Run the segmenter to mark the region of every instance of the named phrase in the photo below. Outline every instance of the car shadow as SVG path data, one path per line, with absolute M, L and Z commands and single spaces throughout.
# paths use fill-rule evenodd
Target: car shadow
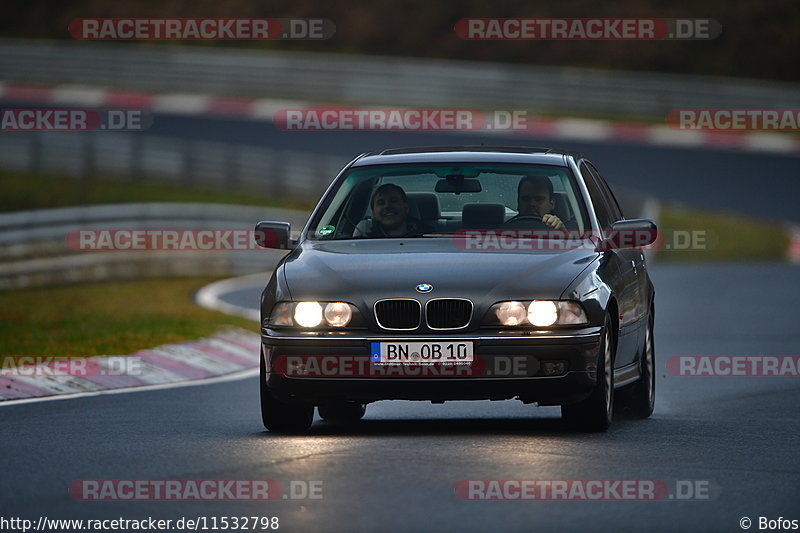
M 482 418 L 382 419 L 367 419 L 352 423 L 338 423 L 321 420 L 315 421 L 308 434 L 321 435 L 351 436 L 356 435 L 393 435 L 398 436 L 443 435 L 518 434 L 545 433 L 558 433 L 569 430 L 560 418 Z
M 543 437 L 579 437 L 613 435 L 615 431 L 636 422 L 622 418 L 615 417 L 614 425 L 607 433 L 595 433 L 576 430 L 559 418 L 493 418 L 371 419 L 367 418 L 356 422 L 331 422 L 316 418 L 310 430 L 293 435 L 309 437 L 383 437 L 388 436 L 407 437 L 430 436 L 474 436 L 489 435 L 496 436 L 503 435 L 507 436 L 520 435 Z M 292 436 L 285 433 L 272 433 L 266 430 L 260 433 L 262 436 L 277 437 Z

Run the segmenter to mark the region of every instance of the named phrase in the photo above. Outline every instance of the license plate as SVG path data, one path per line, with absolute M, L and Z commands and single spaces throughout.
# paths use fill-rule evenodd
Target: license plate
M 464 364 L 473 362 L 473 342 L 372 342 L 371 347 L 371 359 L 372 363 L 395 364 L 411 364 L 428 363 L 451 364 Z

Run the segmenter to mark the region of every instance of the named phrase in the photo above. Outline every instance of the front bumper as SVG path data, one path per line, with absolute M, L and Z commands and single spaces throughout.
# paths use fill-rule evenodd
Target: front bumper
M 262 330 L 262 341 L 267 372 L 267 385 L 275 396 L 284 401 L 319 403 L 330 401 L 352 401 L 362 403 L 391 399 L 441 401 L 452 400 L 496 400 L 518 398 L 525 402 L 537 402 L 541 405 L 554 405 L 574 403 L 588 396 L 595 386 L 601 327 L 592 327 L 578 330 L 543 332 L 506 332 L 500 331 L 428 336 L 395 336 L 370 332 L 290 333 L 273 330 Z M 472 365 L 453 367 L 376 366 L 370 362 L 370 343 L 399 341 L 473 342 L 475 359 Z

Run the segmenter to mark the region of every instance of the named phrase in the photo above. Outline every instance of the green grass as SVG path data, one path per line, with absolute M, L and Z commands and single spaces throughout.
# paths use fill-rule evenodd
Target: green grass
M 230 325 L 256 331 L 258 326 L 250 321 L 201 308 L 192 302 L 192 293 L 216 278 L 173 278 L 114 282 L 0 292 L 0 367 L 4 355 L 121 355 L 166 343 L 196 339 L 212 334 L 222 326 Z
M 260 195 L 249 191 L 231 191 L 166 184 L 149 180 L 127 181 L 96 179 L 79 179 L 0 171 L 0 212 L 94 204 L 148 202 L 206 202 L 278 207 L 308 211 L 314 207 L 311 203 L 282 198 L 268 197 L 266 192 Z
M 657 252 L 657 260 L 678 261 L 768 260 L 785 260 L 790 236 L 781 222 L 771 222 L 737 214 L 699 210 L 667 205 L 662 207 L 659 220 L 659 231 L 665 236 L 666 242 L 673 244 L 670 250 L 663 249 Z M 704 239 L 704 249 L 690 250 L 676 249 L 676 243 L 679 247 L 684 243 L 674 236 L 676 231 L 685 236 L 696 232 L 697 237 Z

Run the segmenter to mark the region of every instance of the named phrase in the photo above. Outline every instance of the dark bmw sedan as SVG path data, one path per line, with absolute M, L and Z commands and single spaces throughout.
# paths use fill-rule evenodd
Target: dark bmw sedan
M 563 419 L 578 430 L 605 431 L 611 423 L 614 406 L 636 417 L 647 418 L 654 409 L 654 287 L 649 277 L 642 248 L 655 241 L 655 223 L 644 219 L 625 220 L 615 197 L 595 166 L 580 154 L 535 148 L 483 147 L 450 147 L 385 150 L 361 155 L 348 164 L 333 181 L 295 241 L 286 222 L 259 222 L 255 231 L 261 246 L 290 250 L 277 267 L 261 297 L 261 404 L 263 423 L 271 431 L 302 432 L 311 425 L 315 406 L 324 420 L 360 420 L 370 402 L 395 399 L 432 401 L 518 399 L 525 403 L 560 406 Z

